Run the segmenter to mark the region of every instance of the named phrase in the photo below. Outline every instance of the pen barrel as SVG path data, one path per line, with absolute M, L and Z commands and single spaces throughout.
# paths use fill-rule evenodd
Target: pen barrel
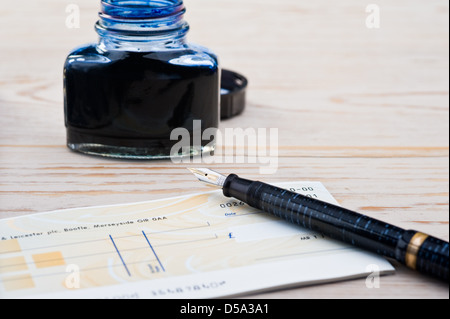
M 249 188 L 247 194 L 247 203 L 251 206 L 305 228 L 321 233 L 326 236 L 376 253 L 385 256 L 392 258 L 396 258 L 396 248 L 399 240 L 403 236 L 404 230 L 364 215 L 352 211 L 339 206 L 328 203 L 306 196 L 263 183 L 259 182 L 254 182 Z
M 448 282 L 449 276 L 449 243 L 424 233 L 412 230 L 404 231 L 403 237 L 398 242 L 396 253 L 396 259 L 410 268 Z
M 226 180 L 223 190 L 225 196 L 237 198 L 256 208 L 305 228 L 321 233 L 326 236 L 378 254 L 390 258 L 395 259 L 414 269 L 448 281 L 448 244 L 431 236 L 417 238 L 421 233 L 405 230 L 381 221 L 326 202 L 321 201 L 264 183 L 242 179 L 235 175 L 230 175 Z

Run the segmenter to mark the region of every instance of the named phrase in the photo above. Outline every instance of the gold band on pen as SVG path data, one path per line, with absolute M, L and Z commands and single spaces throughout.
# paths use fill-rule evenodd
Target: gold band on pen
M 409 243 L 407 249 L 405 257 L 406 266 L 414 270 L 416 270 L 417 264 L 417 255 L 421 247 L 426 240 L 429 236 L 429 235 L 419 232 L 417 232 L 412 238 Z

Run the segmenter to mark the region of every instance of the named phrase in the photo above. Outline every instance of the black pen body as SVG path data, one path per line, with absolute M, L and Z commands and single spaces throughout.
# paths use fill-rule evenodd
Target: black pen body
M 239 199 L 251 206 L 305 228 L 321 233 L 330 238 L 341 241 L 386 257 L 395 259 L 411 268 L 448 281 L 449 255 L 449 247 L 447 243 L 433 237 L 414 231 L 408 231 L 381 221 L 332 204 L 327 203 L 264 183 L 242 179 L 233 174 L 229 176 L 225 182 L 223 190 L 225 196 Z

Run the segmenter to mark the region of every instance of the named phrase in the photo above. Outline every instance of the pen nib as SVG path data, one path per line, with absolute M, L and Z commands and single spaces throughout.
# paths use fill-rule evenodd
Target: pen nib
M 188 168 L 199 180 L 208 184 L 213 185 L 219 187 L 223 187 L 224 184 L 227 177 L 219 173 L 209 169 L 203 168 Z

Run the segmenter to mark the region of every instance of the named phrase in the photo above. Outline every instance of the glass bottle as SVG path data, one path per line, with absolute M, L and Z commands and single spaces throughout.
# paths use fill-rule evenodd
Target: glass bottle
M 75 49 L 67 58 L 64 69 L 64 97 L 65 121 L 67 132 L 67 144 L 70 149 L 83 153 L 118 158 L 141 159 L 166 159 L 174 155 L 171 151 L 178 140 L 171 140 L 171 133 L 179 127 L 193 135 L 219 127 L 220 72 L 217 56 L 208 49 L 188 43 L 186 37 L 190 26 L 184 21 L 185 7 L 182 0 L 102 0 L 100 18 L 95 27 L 99 37 L 99 42 Z M 189 145 L 176 152 L 176 156 L 189 156 L 214 151 L 214 136 L 209 136 L 211 140 L 202 140 L 200 145 L 195 145 L 191 137 Z

